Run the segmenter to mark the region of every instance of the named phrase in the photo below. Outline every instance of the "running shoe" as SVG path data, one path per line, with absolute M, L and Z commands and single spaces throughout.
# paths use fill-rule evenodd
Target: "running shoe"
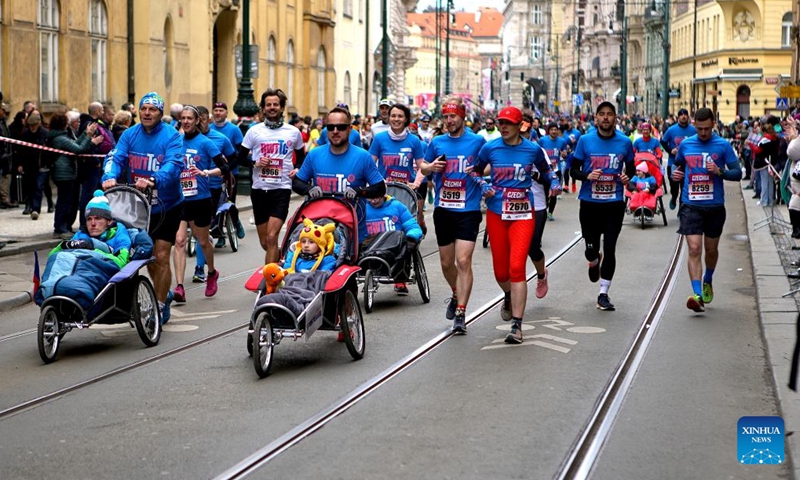
M 535 292 L 536 297 L 540 299 L 545 297 L 547 294 L 549 289 L 548 284 L 547 275 L 548 273 L 546 269 L 544 278 L 540 279 L 537 278 L 537 284 Z
M 225 247 L 226 243 L 225 238 L 224 236 L 221 236 L 217 241 L 215 245 L 215 248 L 221 248 Z
M 214 296 L 217 292 L 218 288 L 217 284 L 219 277 L 219 272 L 216 268 L 213 273 L 209 273 L 207 277 L 205 292 L 205 297 L 210 297 Z
M 576 185 L 577 184 L 573 183 L 571 189 L 572 193 L 576 193 Z
M 510 332 L 505 339 L 505 343 L 512 344 L 521 344 L 523 341 L 523 333 L 522 328 L 521 321 L 514 321 Z
M 588 275 L 591 282 L 594 283 L 598 282 L 600 278 L 600 266 L 602 262 L 602 253 L 600 253 L 597 261 L 596 265 L 589 264 L 588 271 Z
M 240 220 L 239 219 L 237 226 L 236 233 L 238 238 L 240 239 L 244 239 L 246 234 L 244 227 Z
M 446 315 L 446 319 L 451 320 L 453 320 L 455 316 L 455 312 L 457 305 L 457 301 L 455 297 L 451 297 L 447 300 Z
M 167 295 L 166 302 L 162 305 L 160 305 L 161 321 L 162 325 L 166 324 L 170 319 L 170 307 L 174 297 L 172 291 L 169 291 Z
M 465 315 L 459 315 L 455 316 L 453 325 L 452 329 L 453 333 L 457 335 L 461 335 L 466 334 L 467 328 L 465 322 Z
M 405 283 L 396 283 L 394 287 L 394 290 L 397 295 L 403 296 L 407 296 L 409 293 L 409 291 Z
M 512 317 L 511 304 L 510 298 L 504 298 L 501 308 L 501 319 L 504 321 L 510 321 Z
M 605 311 L 614 311 L 615 309 L 614 305 L 610 301 L 610 297 L 606 294 L 599 294 L 597 302 L 596 308 Z
M 677 202 L 676 198 L 672 198 L 669 202 L 669 206 L 670 210 L 675 210 L 677 206 Z
M 186 303 L 186 299 L 185 292 L 184 288 L 182 284 L 180 284 L 174 289 L 173 294 L 173 298 L 176 303 Z
M 700 295 L 693 295 L 688 297 L 686 305 L 688 309 L 692 310 L 698 313 L 703 313 L 705 310 L 703 299 Z
M 194 282 L 192 283 L 204 283 L 206 280 L 206 276 L 204 271 L 204 267 L 196 266 L 193 277 L 192 281 Z
M 702 289 L 702 300 L 704 304 L 708 304 L 712 302 L 714 297 L 713 288 L 711 283 L 703 282 Z
M 548 212 L 547 215 L 548 221 L 554 221 L 554 216 L 553 214 Z
M 30 216 L 32 220 L 38 220 L 39 216 L 39 212 L 33 211 L 31 211 Z

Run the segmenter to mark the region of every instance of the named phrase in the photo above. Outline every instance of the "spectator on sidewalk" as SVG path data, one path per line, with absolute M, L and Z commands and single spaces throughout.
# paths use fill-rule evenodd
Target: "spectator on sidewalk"
M 92 198 L 95 191 L 100 187 L 102 157 L 87 157 L 87 160 L 80 163 L 78 173 L 78 180 L 81 184 L 81 192 L 79 206 L 81 228 L 86 226 L 85 214 L 86 206 Z M 103 141 L 95 145 L 90 153 L 104 155 L 111 151 L 116 144 L 110 131 L 104 125 L 102 119 L 105 110 L 100 102 L 93 102 L 88 107 L 88 114 L 81 114 L 81 122 L 78 134 L 83 134 L 89 124 L 98 124 L 95 135 L 103 137 Z
M 0 209 L 15 208 L 18 204 L 11 202 L 11 180 L 14 175 L 12 167 L 12 144 L 7 142 L 2 142 L 0 145 L 0 177 Z M 0 106 L 0 137 L 11 138 L 10 132 L 6 122 L 6 117 L 10 108 L 8 104 L 2 103 Z
M 23 174 L 23 189 L 26 200 L 26 207 L 22 214 L 30 216 L 32 220 L 38 220 L 41 212 L 42 197 L 45 192 L 45 188 L 49 189 L 49 183 L 50 165 L 44 151 L 36 148 L 22 146 L 16 151 L 15 158 L 18 173 Z M 25 121 L 27 126 L 20 136 L 20 140 L 30 143 L 45 146 L 48 130 L 42 126 L 41 116 L 39 112 L 34 110 L 27 117 Z M 48 205 L 48 211 L 52 212 L 53 208 L 51 195 L 47 195 Z
M 132 125 L 132 115 L 130 111 L 124 110 L 119 110 L 115 115 L 113 121 L 113 125 L 111 131 L 114 138 L 117 143 L 123 132 Z

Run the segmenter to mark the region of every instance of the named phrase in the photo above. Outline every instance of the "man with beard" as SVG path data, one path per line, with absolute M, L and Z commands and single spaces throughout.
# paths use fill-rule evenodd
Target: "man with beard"
M 379 121 L 376 121 L 371 127 L 373 137 L 378 134 L 390 130 L 389 119 L 389 112 L 394 103 L 392 100 L 386 99 L 385 98 L 380 101 L 379 106 Z
M 301 134 L 298 128 L 283 123 L 283 114 L 288 99 L 282 90 L 270 88 L 262 94 L 260 104 L 265 120 L 261 123 L 250 128 L 245 135 L 240 149 L 239 158 L 246 158 L 252 151 L 253 171 L 252 177 L 251 198 L 255 222 L 260 243 L 265 252 L 265 263 L 278 262 L 280 256 L 278 236 L 282 226 L 287 218 L 291 193 L 292 180 L 305 158 L 305 152 Z M 296 153 L 296 165 L 292 164 Z
M 420 169 L 424 176 L 432 174 L 435 196 L 434 222 L 442 272 L 453 292 L 446 310 L 446 318 L 453 321 L 453 333 L 466 334 L 465 313 L 473 283 L 472 258 L 482 216 L 480 204 L 482 193 L 479 179 L 470 175 L 469 171 L 477 160 L 479 151 L 486 142 L 484 138 L 465 128 L 466 109 L 460 97 L 448 97 L 442 105 L 442 112 L 448 135 L 435 136 L 427 149 Z
M 580 137 L 577 144 L 571 167 L 571 177 L 582 181 L 579 197 L 580 203 L 579 217 L 582 234 L 586 244 L 585 256 L 589 264 L 588 273 L 590 281 L 594 283 L 600 280 L 600 292 L 597 299 L 596 308 L 605 311 L 612 311 L 616 309 L 611 302 L 608 294 L 616 266 L 615 250 L 625 212 L 624 187 L 635 174 L 634 154 L 631 142 L 625 135 L 615 129 L 616 121 L 616 108 L 609 102 L 603 102 L 597 107 L 595 119 L 597 129 Z M 600 236 L 603 236 L 603 254 L 600 253 Z
M 680 143 L 685 139 L 698 133 L 694 126 L 690 125 L 688 110 L 682 108 L 678 112 L 678 123 L 670 127 L 664 134 L 661 139 L 661 144 L 665 152 L 669 153 L 668 166 L 668 176 L 670 179 L 670 187 L 671 199 L 669 203 L 669 208 L 673 210 L 677 207 L 677 200 L 680 194 L 681 182 L 672 180 L 672 174 L 674 171 L 674 163 Z

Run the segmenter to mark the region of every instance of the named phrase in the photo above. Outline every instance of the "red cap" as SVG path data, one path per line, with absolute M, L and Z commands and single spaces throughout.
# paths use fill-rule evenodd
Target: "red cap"
M 498 120 L 506 120 L 511 122 L 517 124 L 521 123 L 523 119 L 522 113 L 518 108 L 514 107 L 507 107 L 502 109 L 497 117 Z

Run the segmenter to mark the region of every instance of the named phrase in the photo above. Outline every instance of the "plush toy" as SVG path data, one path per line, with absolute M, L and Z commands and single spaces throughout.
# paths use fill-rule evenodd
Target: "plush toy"
M 295 272 L 296 263 L 301 251 L 301 239 L 308 238 L 315 242 L 320 248 L 316 262 L 311 270 L 316 270 L 325 256 L 334 252 L 335 244 L 333 233 L 336 227 L 334 223 L 330 223 L 323 226 L 316 225 L 312 220 L 304 217 L 303 222 L 304 227 L 301 232 L 295 246 L 294 256 L 289 271 L 290 273 Z
M 280 267 L 280 265 L 276 263 L 269 263 L 264 266 L 262 271 L 266 281 L 266 294 L 274 293 L 284 285 L 284 277 L 288 272 Z

